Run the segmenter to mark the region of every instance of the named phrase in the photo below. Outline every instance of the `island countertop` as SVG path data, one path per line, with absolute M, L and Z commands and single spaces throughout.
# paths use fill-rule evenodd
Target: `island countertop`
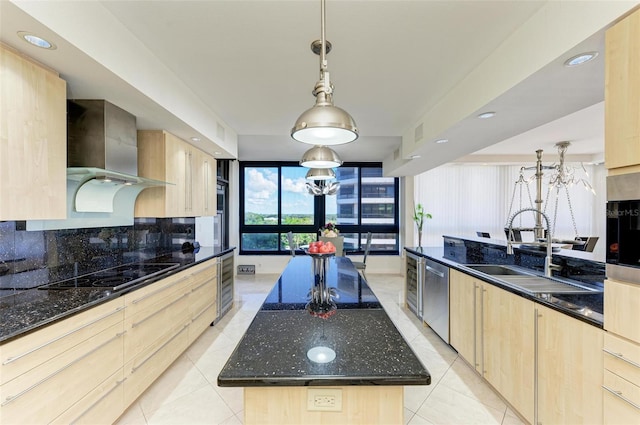
M 342 257 L 330 257 L 326 280 L 328 288 L 335 288 L 337 310 L 326 318 L 314 316 L 307 310 L 308 296 L 315 279 L 312 270 L 312 258 L 307 255 L 292 258 L 219 375 L 218 385 L 228 387 L 347 385 L 430 385 L 430 375 L 395 326 L 364 279 L 359 274 L 349 259 Z M 335 359 L 325 363 L 312 362 L 307 354 L 313 347 L 329 347 L 335 352 Z

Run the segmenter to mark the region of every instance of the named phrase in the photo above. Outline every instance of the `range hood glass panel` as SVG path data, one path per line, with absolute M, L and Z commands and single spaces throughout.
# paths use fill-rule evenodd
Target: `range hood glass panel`
M 123 184 L 128 183 L 135 185 L 140 185 L 146 187 L 173 185 L 173 183 L 156 180 L 114 171 L 91 167 L 69 167 L 67 170 L 67 179 L 84 182 L 94 179 L 110 179 L 115 182 L 119 182 Z

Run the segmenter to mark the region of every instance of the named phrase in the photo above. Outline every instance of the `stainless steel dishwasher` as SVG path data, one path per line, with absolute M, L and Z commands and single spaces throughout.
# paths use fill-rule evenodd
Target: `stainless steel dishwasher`
M 445 342 L 449 343 L 449 267 L 429 259 L 424 259 L 424 283 L 422 293 L 422 320 L 441 337 Z

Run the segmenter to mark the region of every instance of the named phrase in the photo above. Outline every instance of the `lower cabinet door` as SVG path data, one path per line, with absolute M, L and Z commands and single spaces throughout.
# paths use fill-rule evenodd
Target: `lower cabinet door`
M 476 298 L 475 293 L 478 285 L 472 277 L 464 274 L 455 270 L 450 270 L 450 292 L 449 296 L 450 326 L 450 343 L 467 362 L 476 368 L 479 366 L 478 359 L 476 359 Z
M 207 306 L 201 311 L 197 313 L 193 316 L 191 325 L 189 327 L 189 339 L 188 344 L 191 345 L 211 324 L 215 320 L 216 316 L 216 299 L 212 303 Z
M 189 324 L 180 325 L 164 338 L 158 340 L 146 350 L 125 365 L 124 371 L 125 375 L 124 389 L 125 405 L 126 407 L 135 401 L 167 368 L 188 346 L 188 330 Z
M 3 424 L 32 424 L 49 423 L 72 406 L 76 402 L 84 397 L 120 368 L 123 358 L 122 324 L 116 324 L 66 352 L 60 355 L 66 357 L 63 364 L 47 362 L 14 379 L 0 387 L 1 417 Z M 51 368 L 52 363 L 55 367 Z
M 535 354 L 534 350 L 535 336 L 535 326 L 534 303 L 531 301 L 489 284 L 484 284 L 482 296 L 483 305 L 482 316 L 483 376 L 526 420 L 532 423 L 534 419 L 535 369 Z
M 603 333 L 601 329 L 545 307 L 537 305 L 537 321 L 538 333 L 537 337 L 538 399 L 538 423 L 543 425 L 560 424 L 600 424 L 603 416 L 602 397 Z
M 640 388 L 628 381 L 606 370 L 604 372 L 603 399 L 604 409 L 604 423 L 607 425 L 637 425 L 640 420 Z
M 76 424 L 108 425 L 114 423 L 125 409 L 124 403 L 123 386 L 124 378 L 122 369 L 120 369 L 101 384 L 94 390 L 75 404 L 52 422 L 54 424 Z

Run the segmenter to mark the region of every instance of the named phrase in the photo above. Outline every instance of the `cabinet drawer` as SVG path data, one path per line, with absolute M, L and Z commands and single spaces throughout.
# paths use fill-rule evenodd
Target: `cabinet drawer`
M 176 299 L 166 298 L 166 303 L 155 304 L 146 309 L 141 311 L 130 319 L 125 319 L 125 328 L 127 331 L 124 341 L 124 361 L 127 362 L 132 359 L 153 344 L 156 340 L 161 339 L 166 335 L 171 333 L 176 326 L 181 326 L 190 322 L 189 302 L 190 298 L 190 293 L 178 294 Z
M 174 329 L 173 333 L 165 338 L 158 340 L 144 352 L 126 364 L 124 370 L 125 376 L 124 391 L 125 405 L 129 405 L 139 397 L 166 369 L 187 347 L 188 341 L 188 324 Z
M 192 273 L 187 271 L 183 271 L 154 283 L 148 286 L 125 295 L 125 304 L 127 308 L 125 315 L 125 320 L 154 305 L 157 305 L 159 310 L 162 303 L 168 303 L 188 292 L 192 281 Z
M 615 281 L 607 278 L 604 285 L 604 328 L 608 331 L 612 332 L 637 343 L 640 343 L 640 315 L 638 308 L 638 304 L 640 301 L 640 285 Z
M 122 323 L 124 315 L 124 303 L 121 297 L 90 309 L 59 322 L 53 324 L 15 340 L 1 346 L 1 356 L 2 364 L 0 370 L 1 384 L 8 382 L 26 372 L 78 345 L 82 342 L 117 323 Z
M 640 387 L 635 385 L 624 379 L 606 370 L 604 372 L 604 383 L 603 387 L 604 399 L 604 423 L 620 425 L 625 424 L 637 424 L 640 417 Z
M 120 368 L 123 363 L 122 324 L 119 323 L 70 349 L 59 356 L 0 386 L 0 395 L 3 423 L 47 423 L 54 419 L 83 397 Z
M 625 340 L 609 333 L 605 333 L 604 342 L 604 368 L 620 376 L 634 384 L 640 386 L 640 344 L 636 344 Z
M 51 423 L 56 424 L 73 424 L 80 423 L 96 425 L 101 424 L 107 425 L 114 423 L 125 409 L 124 403 L 123 386 L 124 381 L 122 367 L 119 370 L 108 378 L 92 391 L 57 418 Z
M 191 296 L 192 300 L 190 304 L 190 311 L 192 316 L 201 312 L 203 308 L 213 302 L 217 299 L 217 282 L 215 278 L 210 279 L 200 283 L 192 288 Z
M 212 303 L 206 306 L 200 311 L 195 313 L 192 317 L 192 322 L 189 328 L 189 345 L 194 341 L 213 323 L 216 318 L 216 312 L 217 306 L 215 300 Z

